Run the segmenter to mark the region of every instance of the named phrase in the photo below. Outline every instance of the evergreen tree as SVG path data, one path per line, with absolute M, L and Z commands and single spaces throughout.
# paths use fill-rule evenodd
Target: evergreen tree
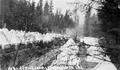
M 69 28 L 74 27 L 75 24 L 70 17 L 69 13 L 69 9 L 68 11 L 67 9 L 64 17 L 64 25 L 63 23 L 64 27 L 68 27 Z
M 50 3 L 49 10 L 51 15 L 52 13 L 53 15 L 53 1 L 51 0 Z
M 39 2 L 37 6 L 37 11 L 38 11 L 41 16 L 43 12 L 42 6 L 43 8 L 43 0 L 39 0 Z
M 14 13 L 17 6 L 16 2 L 14 0 L 7 0 L 7 1 L 5 1 L 5 3 L 3 2 L 3 6 L 4 6 L 4 8 L 2 10 L 3 11 L 3 19 L 5 24 L 7 25 L 7 28 L 15 28 L 16 27 L 16 25 L 14 20 L 16 20 L 14 19 L 15 18 Z M 5 7 L 4 5 L 6 5 Z M 4 1 L 4 0 L 3 0 Z M 6 4 L 5 4 L 6 3 Z
M 65 27 L 69 26 L 69 19 L 68 10 L 66 10 L 64 18 L 64 22 L 63 26 Z
M 34 23 L 40 27 L 42 30 L 42 23 L 43 11 L 43 0 L 39 0 L 39 2 L 36 8 L 35 18 L 36 18 L 34 21 Z
M 49 15 L 49 5 L 47 0 L 44 7 L 44 15 Z
M 116 0 L 105 0 L 105 2 L 103 2 L 103 6 L 102 9 L 99 10 L 99 17 L 101 20 L 102 21 L 101 26 L 102 30 L 105 34 L 105 35 L 113 37 L 111 38 L 115 40 L 116 40 L 117 43 L 120 43 L 119 39 L 120 41 L 120 13 L 119 15 L 120 11 L 120 8 L 119 10 L 118 3 L 120 3 Z
M 106 41 L 102 43 L 102 45 L 105 49 L 107 51 L 105 51 L 108 56 L 110 56 L 110 58 L 112 62 L 117 64 L 118 67 L 120 67 L 120 59 L 119 61 L 120 57 L 120 48 L 119 50 L 120 46 L 119 47 L 120 43 L 120 13 L 119 15 L 120 11 L 120 10 L 119 6 L 118 8 L 119 4 L 120 1 L 118 0 L 105 0 L 105 2 L 103 2 L 103 6 L 102 9 L 99 10 L 99 18 L 101 21 L 101 28 L 102 32 L 104 32 L 105 37 Z

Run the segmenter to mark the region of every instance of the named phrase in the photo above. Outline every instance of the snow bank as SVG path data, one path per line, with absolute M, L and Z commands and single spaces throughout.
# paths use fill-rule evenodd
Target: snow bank
M 90 45 L 98 45 L 99 44 L 98 41 L 99 39 L 98 38 L 90 37 L 83 37 L 82 39 L 81 37 L 81 42 L 83 42 Z
M 6 48 L 8 48 L 4 46 L 6 45 L 13 44 L 17 45 L 21 43 L 24 44 L 30 43 L 43 41 L 44 42 L 49 42 L 55 39 L 56 38 L 61 38 L 65 36 L 60 34 L 50 33 L 42 34 L 38 32 L 29 32 L 14 30 L 9 30 L 5 28 L 1 29 L 0 30 L 0 44 L 2 47 L 2 49 Z
M 105 61 L 101 63 L 96 66 L 95 68 L 91 69 L 92 70 L 117 70 L 117 67 L 116 69 L 115 65 L 110 62 Z

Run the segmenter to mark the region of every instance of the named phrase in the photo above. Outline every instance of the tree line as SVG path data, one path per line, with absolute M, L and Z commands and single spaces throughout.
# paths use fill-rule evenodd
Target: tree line
M 2 0 L 2 3 L 4 6 L 2 10 L 2 15 L 3 13 L 2 17 L 3 21 L 2 23 L 6 24 L 6 27 L 9 29 L 26 30 L 24 31 L 37 31 L 42 33 L 47 32 L 65 32 L 63 31 L 67 28 L 70 28 L 74 26 L 75 26 L 75 24 L 72 20 L 69 15 L 69 11 L 67 10 L 66 9 L 65 15 L 61 14 L 61 10 L 57 10 L 55 14 L 53 11 L 54 8 L 52 0 L 49 3 L 47 0 L 43 6 L 43 0 L 39 0 L 39 2 L 36 6 L 35 2 L 32 2 L 32 3 L 28 1 L 24 0 Z

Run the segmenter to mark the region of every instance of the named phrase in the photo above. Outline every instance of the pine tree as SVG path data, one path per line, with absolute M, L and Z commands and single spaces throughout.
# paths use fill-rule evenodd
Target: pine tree
M 120 16 L 119 12 L 120 14 L 120 9 L 118 8 L 118 4 L 117 0 L 105 0 L 105 2 L 103 2 L 103 6 L 101 10 L 99 12 L 99 17 L 101 20 L 102 21 L 101 26 L 102 30 L 105 34 L 106 35 L 114 37 L 112 38 L 115 39 L 117 43 L 120 43 L 119 39 L 120 41 L 120 36 L 119 38 L 120 34 Z
M 51 0 L 50 3 L 49 10 L 51 15 L 52 13 L 53 15 L 53 1 Z
M 47 0 L 44 7 L 44 15 L 49 15 L 49 5 Z
M 42 28 L 42 22 L 43 10 L 43 0 L 39 0 L 39 2 L 36 8 L 35 18 L 34 23 L 40 27 L 38 28 Z
M 63 23 L 64 27 L 70 26 L 69 25 L 69 17 L 68 13 L 69 11 L 67 9 L 64 17 L 64 25 Z
M 43 0 L 39 0 L 39 2 L 37 6 L 37 11 L 38 11 L 41 16 L 43 12 L 42 6 L 43 8 Z
M 102 33 L 103 31 L 105 36 L 106 42 L 107 43 L 103 42 L 103 44 L 102 44 L 106 51 L 105 51 L 108 56 L 110 56 L 110 58 L 112 62 L 117 64 L 119 68 L 120 66 L 120 59 L 119 61 L 120 57 L 119 59 L 120 55 L 120 48 L 119 50 L 120 46 L 119 47 L 120 43 L 120 13 L 119 15 L 120 11 L 120 10 L 119 6 L 118 8 L 120 0 L 105 0 L 105 2 L 103 2 L 103 5 L 102 9 L 99 10 L 99 18 L 101 21 L 101 27 Z
M 13 0 L 9 0 L 5 1 L 3 0 L 3 6 L 2 4 L 3 8 L 2 10 L 3 14 L 2 18 L 3 16 L 3 22 L 4 20 L 3 24 L 4 22 L 7 26 L 7 28 L 15 28 L 16 27 L 15 23 L 14 19 L 15 21 L 14 17 L 14 13 L 15 9 L 17 6 L 16 7 L 16 2 Z

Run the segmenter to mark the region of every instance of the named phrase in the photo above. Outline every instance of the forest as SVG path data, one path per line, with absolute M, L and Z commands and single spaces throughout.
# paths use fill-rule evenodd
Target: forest
M 18 1 L 20 0 L 2 0 L 1 3 L 3 6 L 1 7 L 3 7 L 1 11 L 2 11 L 1 18 L 2 19 L 1 24 L 2 22 L 1 27 L 2 27 L 6 26 L 8 29 L 12 29 L 28 31 L 37 31 L 41 33 L 50 32 L 64 32 L 65 28 L 71 28 L 75 26 L 75 24 L 70 17 L 68 13 L 70 12 L 67 9 L 65 13 L 66 14 L 61 14 L 61 10 L 58 9 L 55 14 L 54 12 L 53 14 L 53 10 L 54 8 L 52 0 L 49 3 L 47 0 L 43 6 L 43 0 L 39 0 L 39 2 L 36 6 L 34 1 L 33 3 L 32 1 L 32 4 L 30 1 L 22 0 Z

